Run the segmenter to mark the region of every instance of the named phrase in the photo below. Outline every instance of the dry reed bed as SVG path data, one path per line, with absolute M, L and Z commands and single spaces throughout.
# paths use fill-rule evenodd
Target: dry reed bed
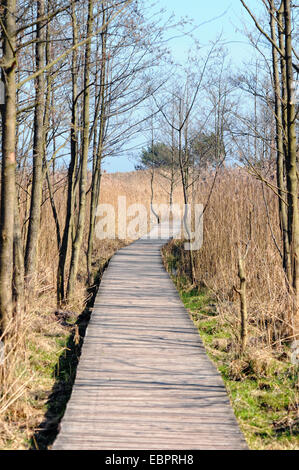
M 166 266 L 175 277 L 175 281 L 204 341 L 207 351 L 223 375 L 239 423 L 251 449 L 299 449 L 299 388 L 298 367 L 291 359 L 292 351 L 289 347 L 292 310 L 292 299 L 286 286 L 280 253 L 281 239 L 279 225 L 277 196 L 270 189 L 263 187 L 261 183 L 247 174 L 245 170 L 223 170 L 217 180 L 208 206 L 204 214 L 204 239 L 202 248 L 194 253 L 197 288 L 190 283 L 189 253 L 183 249 L 181 242 L 171 242 L 163 251 Z M 233 287 L 239 288 L 238 267 L 239 251 L 244 254 L 248 245 L 248 253 L 245 260 L 245 270 L 247 283 L 248 329 L 248 341 L 244 353 L 240 351 L 240 332 L 241 328 L 239 295 Z M 197 201 L 205 205 L 213 182 L 213 175 L 205 174 L 199 182 L 196 191 Z M 271 183 L 276 185 L 273 177 Z
M 55 382 L 55 367 L 59 360 L 60 355 L 66 351 L 68 340 L 72 334 L 77 316 L 83 310 L 87 300 L 86 281 L 86 251 L 87 243 L 89 206 L 87 210 L 86 226 L 77 283 L 76 295 L 65 309 L 73 314 L 68 325 L 61 323 L 55 315 L 56 307 L 56 275 L 58 259 L 58 250 L 56 238 L 56 230 L 46 184 L 44 186 L 38 252 L 39 259 L 37 273 L 31 284 L 32 288 L 30 295 L 26 295 L 25 311 L 17 324 L 10 324 L 11 336 L 10 353 L 0 372 L 0 449 L 19 449 L 31 447 L 30 440 L 43 419 L 47 408 L 46 403 Z M 150 205 L 150 175 L 146 172 L 133 173 L 103 174 L 100 202 L 114 205 L 117 214 L 118 196 L 126 196 L 128 206 L 135 203 Z M 95 271 L 109 259 L 118 248 L 128 241 L 110 240 L 94 240 L 93 267 Z M 54 188 L 54 197 L 61 231 L 64 225 L 67 193 L 65 173 L 55 175 Z M 23 238 L 25 242 L 30 202 L 30 180 L 23 177 L 19 187 L 20 216 Z M 168 198 L 163 179 L 158 177 L 155 187 L 155 201 L 167 203 Z M 90 194 L 88 192 L 88 207 Z
M 237 332 L 239 327 L 238 312 L 238 298 L 232 287 L 238 285 L 237 270 L 237 257 L 238 245 L 243 249 L 246 242 L 251 239 L 246 264 L 248 285 L 249 323 L 264 347 L 279 349 L 289 308 L 289 299 L 285 288 L 280 256 L 273 240 L 273 235 L 280 244 L 277 204 L 277 199 L 270 189 L 264 188 L 264 196 L 261 184 L 241 170 L 224 170 L 218 177 L 208 206 L 204 216 L 204 245 L 195 255 L 196 275 L 199 282 L 208 286 L 215 294 L 218 300 L 218 310 L 221 318 L 228 318 Z M 39 263 L 34 292 L 28 298 L 16 347 L 12 349 L 10 367 L 2 377 L 0 411 L 0 448 L 28 448 L 28 441 L 41 421 L 46 410 L 45 403 L 55 380 L 54 367 L 70 335 L 71 328 L 60 324 L 54 314 L 56 306 L 56 296 L 55 291 L 58 254 L 54 223 L 50 203 L 45 189 L 39 243 Z M 127 204 L 140 203 L 150 206 L 151 193 L 149 172 L 138 171 L 129 173 L 103 174 L 100 202 L 113 204 L 117 212 L 118 196 L 126 196 Z M 66 308 L 74 313 L 74 319 L 82 311 L 86 301 L 86 269 L 85 256 L 88 227 L 86 222 L 85 239 L 82 249 L 81 269 L 78 278 L 77 298 Z M 93 258 L 95 271 L 121 245 L 117 240 L 96 240 Z M 60 225 L 63 229 L 67 193 L 64 174 L 56 176 L 55 199 Z M 213 174 L 205 173 L 197 183 L 195 189 L 195 202 L 206 203 L 213 180 Z M 162 176 L 156 175 L 154 185 L 154 203 L 168 203 L 168 183 Z M 29 203 L 27 193 L 20 190 L 21 221 L 25 238 Z M 178 269 L 185 273 L 184 261 L 187 264 L 187 252 L 182 252 Z M 176 188 L 173 202 L 182 202 L 182 191 Z
M 238 252 L 244 255 L 248 243 L 248 253 L 245 260 L 245 269 L 247 281 L 247 294 L 249 310 L 249 323 L 258 327 L 268 346 L 280 345 L 280 341 L 287 331 L 291 316 L 291 304 L 285 283 L 285 278 L 280 254 L 276 245 L 281 246 L 281 238 L 279 225 L 277 197 L 270 188 L 263 188 L 261 183 L 242 170 L 224 171 L 218 178 L 208 207 L 204 215 L 204 241 L 202 249 L 196 253 L 196 274 L 199 281 L 204 283 L 217 294 L 217 298 L 223 301 L 222 306 L 230 317 L 237 317 L 238 305 L 238 295 L 233 289 L 240 286 L 237 274 L 238 266 Z M 209 181 L 199 183 L 197 194 L 202 201 L 206 200 Z

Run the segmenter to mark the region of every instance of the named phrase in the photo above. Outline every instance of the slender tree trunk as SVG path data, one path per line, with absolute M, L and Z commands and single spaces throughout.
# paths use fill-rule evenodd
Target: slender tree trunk
M 185 125 L 184 135 L 185 139 L 185 155 L 183 158 L 182 135 L 182 128 L 183 116 L 182 101 L 180 98 L 179 103 L 179 147 L 178 151 L 179 155 L 179 163 L 183 190 L 184 202 L 184 225 L 188 238 L 190 246 L 189 252 L 189 256 L 190 276 L 193 284 L 196 282 L 195 276 L 195 272 L 194 259 L 192 247 L 191 236 L 192 214 L 190 214 L 190 228 L 188 225 L 188 212 L 190 209 L 188 204 L 189 202 L 188 192 L 189 170 L 189 160 L 187 144 L 188 138 L 188 119 L 186 120 Z
M 100 85 L 100 119 L 98 140 L 94 162 L 91 191 L 90 213 L 88 242 L 87 255 L 87 263 L 88 281 L 90 285 L 93 281 L 91 271 L 91 266 L 93 245 L 96 216 L 96 208 L 98 204 L 100 192 L 101 172 L 101 165 L 103 153 L 104 134 L 106 119 L 106 89 L 105 85 L 106 81 L 106 53 L 107 27 L 101 32 L 101 62 Z M 102 26 L 104 26 L 106 22 L 106 15 L 105 6 L 103 3 L 102 8 Z
M 278 52 L 272 44 L 272 54 L 273 72 L 274 84 L 275 106 L 276 139 L 277 155 L 276 159 L 277 163 L 277 182 L 279 198 L 279 205 L 280 223 L 283 245 L 283 265 L 288 283 L 290 285 L 292 281 L 290 251 L 288 232 L 288 223 L 287 206 L 284 200 L 286 196 L 286 188 L 284 171 L 285 165 L 285 151 L 283 135 L 284 129 L 282 111 L 283 110 L 282 106 L 281 89 L 278 62 Z M 275 44 L 277 42 L 276 26 L 275 15 L 275 8 L 274 1 L 271 0 L 270 24 L 271 30 L 271 37 Z
M 284 27 L 283 0 L 281 6 L 281 7 L 277 13 L 278 28 L 279 46 L 284 56 L 280 56 L 280 63 L 281 85 L 281 104 L 282 112 L 283 137 L 284 155 L 287 156 L 288 150 L 288 145 L 287 116 L 287 78 L 286 71 L 285 48 L 284 31 Z M 286 173 L 285 161 L 284 164 L 284 177 Z
M 236 290 L 240 297 L 240 307 L 241 327 L 240 332 L 241 346 L 240 344 L 241 353 L 244 353 L 247 343 L 247 316 L 248 318 L 247 309 L 246 286 L 246 279 L 244 265 L 244 260 L 239 253 L 238 264 L 238 276 L 240 280 L 240 288 Z
M 55 203 L 54 195 L 52 189 L 50 174 L 50 169 L 47 160 L 46 152 L 47 148 L 48 133 L 50 120 L 51 110 L 51 106 L 53 106 L 53 99 L 54 91 L 52 85 L 54 78 L 55 74 L 53 75 L 51 71 L 47 73 L 47 78 L 46 82 L 47 86 L 46 95 L 44 116 L 43 149 L 43 155 L 44 159 L 43 164 L 43 180 L 45 175 L 46 177 L 50 202 L 54 221 L 56 230 L 57 245 L 58 251 L 60 250 L 61 240 L 61 234 L 59 220 L 57 211 Z M 51 61 L 50 34 L 50 26 L 48 23 L 46 30 L 46 65 Z M 53 152 L 55 155 L 55 136 L 53 139 Z M 54 172 L 55 168 L 53 165 L 53 186 L 55 182 Z M 53 158 L 53 162 L 56 160 Z
M 65 268 L 73 221 L 75 190 L 75 180 L 77 167 L 78 149 L 78 118 L 77 114 L 78 78 L 78 54 L 77 49 L 74 49 L 72 55 L 72 119 L 70 135 L 71 133 L 71 158 L 68 170 L 67 206 L 64 230 L 59 252 L 59 258 L 57 276 L 57 301 L 59 307 L 65 301 Z M 73 39 L 73 45 L 78 42 L 78 30 L 77 21 L 74 3 L 72 1 L 72 17 Z
M 296 113 L 294 91 L 293 66 L 292 63 L 292 32 L 291 9 L 291 0 L 284 0 L 285 37 L 286 70 L 287 82 L 287 94 L 288 98 L 287 103 L 288 135 L 288 153 L 286 162 L 287 172 L 287 181 L 289 209 L 288 213 L 289 221 L 289 236 L 291 253 L 292 267 L 292 284 L 294 292 L 294 300 L 295 304 L 294 313 L 294 334 L 299 336 L 299 225 L 298 190 L 297 165 L 296 164 Z
M 24 266 L 23 245 L 21 229 L 20 222 L 19 209 L 18 198 L 16 197 L 15 205 L 14 220 L 14 237 L 13 248 L 14 262 L 13 285 L 14 314 L 17 320 L 17 324 L 18 328 L 21 327 L 24 309 Z
M 175 164 L 176 166 L 175 157 L 175 153 L 176 149 L 175 148 L 174 127 L 174 118 L 172 119 L 171 136 L 171 175 L 169 200 L 170 208 L 170 220 L 172 225 L 173 219 L 173 195 L 175 183 Z
M 3 72 L 3 80 L 5 84 L 5 103 L 2 110 L 2 169 L 1 192 L 0 246 L 0 329 L 2 334 L 13 315 L 13 293 L 12 289 L 13 267 L 13 248 L 14 226 L 15 200 L 15 179 L 16 157 L 15 153 L 16 141 L 16 80 L 15 76 L 16 58 L 15 54 L 16 44 L 16 0 L 6 0 L 4 3 L 4 15 L 3 20 L 6 32 L 3 35 L 3 59 L 1 65 Z
M 155 212 L 154 205 L 154 189 L 155 169 L 155 165 L 154 160 L 153 162 L 150 169 L 150 173 L 151 181 L 150 179 L 151 193 L 151 201 L 150 203 L 151 211 L 154 215 L 156 218 L 158 224 L 160 224 L 161 219 L 160 218 L 159 214 Z M 153 157 L 154 145 L 154 124 L 153 119 L 152 117 L 151 128 L 151 149 L 152 155 Z
M 49 197 L 50 202 L 54 221 L 56 230 L 56 235 L 58 252 L 60 250 L 61 242 L 61 234 L 59 220 L 57 211 L 55 203 L 54 196 L 50 179 L 50 174 L 47 162 L 45 162 L 46 167 L 45 170 L 47 183 L 48 187 Z
M 45 101 L 45 78 L 42 72 L 35 80 L 36 93 L 35 98 L 34 128 L 33 147 L 33 170 L 31 199 L 30 214 L 25 256 L 25 273 L 27 282 L 29 283 L 36 269 L 38 248 L 38 242 L 40 223 L 42 193 L 43 175 L 44 141 L 44 123 Z M 36 69 L 39 70 L 45 66 L 45 26 L 44 22 L 40 21 L 37 24 L 36 37 L 37 41 L 36 48 Z M 44 0 L 37 0 L 37 18 L 43 17 L 45 13 Z
M 154 215 L 156 218 L 158 224 L 160 224 L 160 218 L 159 214 L 155 212 L 153 204 L 154 202 L 154 185 L 155 169 L 153 166 L 150 171 L 151 171 L 150 176 L 151 174 L 151 181 L 150 179 L 151 189 L 151 201 L 150 208 L 151 206 L 151 211 Z
M 98 204 L 100 192 L 101 174 L 101 162 L 102 156 L 98 155 L 97 159 L 97 163 L 95 173 L 93 176 L 92 190 L 91 194 L 90 211 L 90 222 L 88 239 L 87 258 L 87 263 L 88 281 L 91 285 L 93 282 L 91 271 L 92 254 L 94 237 L 96 216 L 96 209 Z
M 79 258 L 83 237 L 86 208 L 86 197 L 87 175 L 87 167 L 89 143 L 89 122 L 90 114 L 89 110 L 90 94 L 90 66 L 91 44 L 91 39 L 86 43 L 85 56 L 84 81 L 83 117 L 83 139 L 81 160 L 79 198 L 79 208 L 78 221 L 76 233 L 72 248 L 72 253 L 67 290 L 67 296 L 70 300 L 73 296 L 78 269 Z M 90 37 L 93 29 L 93 0 L 89 0 L 88 5 L 87 37 Z

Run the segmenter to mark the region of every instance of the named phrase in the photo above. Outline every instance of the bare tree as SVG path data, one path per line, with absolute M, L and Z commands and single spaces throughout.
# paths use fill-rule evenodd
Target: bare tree
M 67 291 L 67 297 L 72 298 L 74 292 L 76 276 L 77 276 L 79 258 L 80 250 L 83 238 L 84 225 L 85 221 L 86 205 L 87 175 L 87 168 L 89 145 L 89 131 L 90 109 L 90 69 L 91 65 L 90 61 L 91 53 L 91 39 L 86 44 L 85 54 L 84 73 L 83 111 L 82 122 L 83 123 L 82 150 L 80 161 L 80 173 L 79 196 L 79 205 L 78 220 L 76 230 L 75 238 L 72 245 L 72 254 L 69 272 Z M 88 4 L 87 37 L 91 38 L 93 28 L 93 23 L 94 19 L 93 14 L 93 0 L 89 0 Z
M 1 185 L 1 208 L 0 231 L 0 323 L 1 333 L 4 333 L 6 326 L 12 318 L 13 312 L 13 292 L 12 288 L 13 272 L 13 244 L 14 230 L 15 196 L 16 140 L 16 68 L 17 64 L 16 53 L 16 0 L 5 0 L 3 6 L 3 21 L 1 18 L 1 25 L 3 45 L 3 57 L 0 64 L 2 69 L 2 78 L 5 85 L 5 102 L 2 108 L 2 162 Z
M 294 305 L 291 321 L 293 325 L 293 335 L 297 336 L 299 332 L 299 223 L 297 157 L 296 120 L 296 110 L 294 94 L 294 70 L 298 71 L 298 66 L 294 63 L 294 59 L 297 55 L 293 48 L 292 39 L 292 6 L 290 0 L 284 0 L 277 2 L 270 0 L 263 2 L 270 19 L 270 34 L 263 28 L 245 2 L 240 0 L 254 21 L 255 25 L 264 38 L 271 44 L 272 48 L 273 89 L 275 100 L 275 108 L 274 112 L 276 125 L 277 177 L 277 188 L 279 200 L 279 208 L 283 247 L 283 264 L 289 289 L 293 295 Z M 280 74 L 279 71 L 279 60 L 280 62 Z
M 42 73 L 36 77 L 35 82 L 34 131 L 33 142 L 33 169 L 30 212 L 25 257 L 25 275 L 29 281 L 36 269 L 39 231 L 42 190 L 43 178 L 43 173 L 42 169 L 44 158 L 44 125 L 45 103 L 45 75 Z M 39 20 L 45 16 L 45 4 L 44 0 L 38 0 L 36 3 L 36 60 L 36 70 L 42 70 L 45 66 L 45 22 Z

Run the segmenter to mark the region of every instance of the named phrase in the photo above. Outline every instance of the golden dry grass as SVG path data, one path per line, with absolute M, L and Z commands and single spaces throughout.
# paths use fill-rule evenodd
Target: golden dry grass
M 292 316 L 292 303 L 286 287 L 285 278 L 280 255 L 275 243 L 280 247 L 281 241 L 278 212 L 278 203 L 276 195 L 270 189 L 262 187 L 262 183 L 254 179 L 243 170 L 224 171 L 217 180 L 208 208 L 204 215 L 204 241 L 202 249 L 196 253 L 196 273 L 198 281 L 204 283 L 215 292 L 224 312 L 231 317 L 238 316 L 238 295 L 234 290 L 234 286 L 239 288 L 239 280 L 237 275 L 238 265 L 238 250 L 244 255 L 248 241 L 248 253 L 245 260 L 245 269 L 247 281 L 247 295 L 249 311 L 248 322 L 259 328 L 267 346 L 272 347 L 275 343 L 279 346 L 281 340 L 289 329 Z M 209 182 L 209 178 L 204 182 L 200 182 L 197 191 L 200 198 L 205 199 Z
M 195 255 L 196 276 L 199 284 L 205 284 L 216 296 L 220 321 L 230 321 L 237 338 L 239 330 L 239 308 L 238 297 L 232 286 L 238 286 L 237 267 L 237 257 L 238 245 L 242 251 L 250 236 L 251 240 L 245 267 L 248 283 L 249 324 L 260 347 L 282 353 L 284 333 L 289 321 L 290 300 L 285 287 L 281 259 L 273 240 L 273 235 L 280 245 L 277 200 L 272 191 L 264 187 L 264 196 L 261 184 L 242 170 L 225 170 L 219 175 L 204 217 L 204 245 Z M 28 448 L 30 439 L 43 418 L 46 408 L 46 402 L 55 381 L 54 369 L 60 355 L 71 333 L 72 326 L 67 327 L 60 324 L 54 314 L 56 307 L 56 274 L 58 255 L 54 221 L 45 188 L 39 243 L 39 263 L 34 294 L 28 298 L 19 341 L 13 350 L 9 373 L 2 374 L 0 413 L 0 448 Z M 117 211 L 118 196 L 126 196 L 128 205 L 139 202 L 150 208 L 151 193 L 149 172 L 140 171 L 129 173 L 102 174 L 100 203 L 112 203 Z M 75 299 L 66 308 L 74 313 L 73 322 L 86 304 L 86 267 L 85 254 L 88 222 L 86 224 L 85 240 L 83 245 Z M 96 240 L 93 255 L 93 267 L 95 271 L 104 263 L 123 242 L 116 240 Z M 61 228 L 64 222 L 66 197 L 65 175 L 58 175 L 56 179 L 55 198 Z M 195 185 L 195 202 L 206 204 L 213 180 L 213 174 L 206 172 Z M 156 175 L 154 185 L 154 202 L 168 204 L 168 181 L 160 175 Z M 26 192 L 20 191 L 22 231 L 25 239 L 29 203 Z M 182 274 L 186 271 L 188 253 L 184 252 L 180 259 L 181 266 L 176 266 Z M 182 190 L 177 186 L 173 202 L 182 203 Z

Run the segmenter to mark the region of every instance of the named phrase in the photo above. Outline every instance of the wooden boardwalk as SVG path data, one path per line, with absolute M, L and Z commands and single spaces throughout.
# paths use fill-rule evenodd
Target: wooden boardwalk
M 102 280 L 84 342 L 73 391 L 61 424 L 61 430 L 52 448 L 58 450 L 87 449 L 139 450 L 236 449 L 247 449 L 246 443 L 235 418 L 221 377 L 207 356 L 197 331 L 184 307 L 172 282 L 162 264 L 160 249 L 165 241 L 142 239 L 120 250 L 111 260 Z

